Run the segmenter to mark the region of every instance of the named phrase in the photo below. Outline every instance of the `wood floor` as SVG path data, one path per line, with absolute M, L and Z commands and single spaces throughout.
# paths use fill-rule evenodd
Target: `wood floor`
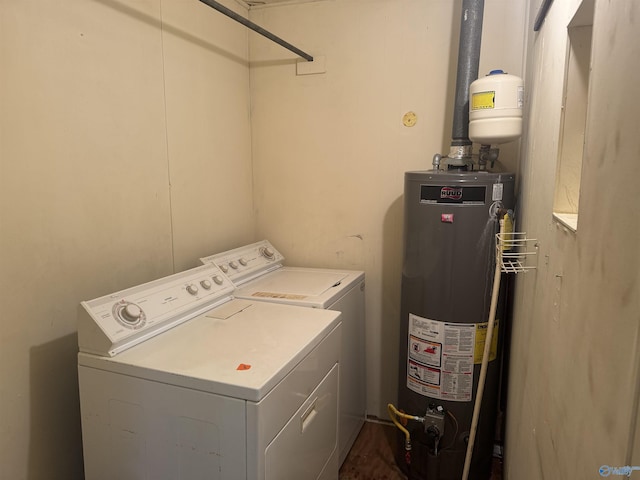
M 365 423 L 354 445 L 340 470 L 339 480 L 406 480 L 406 477 L 397 466 L 394 459 L 394 453 L 396 434 L 392 425 L 370 422 Z M 495 459 L 491 480 L 502 480 L 501 463 Z
M 366 422 L 341 468 L 338 480 L 406 480 L 405 476 L 396 465 L 393 454 L 395 434 L 394 427 L 372 422 Z

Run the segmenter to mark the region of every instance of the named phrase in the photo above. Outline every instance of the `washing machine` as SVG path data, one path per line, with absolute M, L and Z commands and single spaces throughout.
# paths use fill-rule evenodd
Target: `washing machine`
M 340 313 L 233 298 L 233 283 L 212 263 L 80 304 L 78 335 L 79 345 L 78 364 L 85 474 L 87 480 L 211 480 L 295 480 L 306 479 L 337 480 L 338 474 L 337 431 L 338 388 L 341 329 Z
M 236 287 L 233 295 L 238 298 L 340 311 L 342 315 L 342 338 L 340 368 L 339 409 L 339 434 L 338 438 L 339 464 L 343 463 L 365 420 L 366 411 L 365 332 L 365 310 L 364 297 L 365 279 L 364 272 L 358 271 L 294 267 L 283 266 L 284 257 L 267 239 L 259 242 L 216 254 L 200 259 L 203 264 L 214 263 L 229 277 Z

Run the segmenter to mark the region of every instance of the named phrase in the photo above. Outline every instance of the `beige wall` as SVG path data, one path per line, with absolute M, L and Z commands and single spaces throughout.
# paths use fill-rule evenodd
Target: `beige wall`
M 253 240 L 249 118 L 248 31 L 194 0 L 1 0 L 0 5 L 0 479 L 80 479 L 82 467 L 76 365 L 76 321 L 79 302 L 197 265 L 198 256 Z M 246 10 L 230 0 L 226 4 L 246 15 Z
M 540 33 L 531 33 L 527 65 L 528 94 L 526 127 L 522 153 L 521 226 L 532 237 L 539 239 L 538 271 L 518 278 L 508 408 L 505 476 L 510 479 L 529 480 L 548 478 L 599 478 L 599 466 L 640 465 L 638 446 L 634 444 L 638 394 L 638 338 L 640 321 L 639 244 L 640 195 L 636 185 L 640 174 L 637 114 L 640 102 L 633 92 L 640 82 L 638 29 L 640 20 L 640 5 L 636 2 L 612 2 L 596 0 L 593 30 L 591 81 L 577 234 L 552 221 L 553 193 L 558 152 L 567 32 L 566 28 L 579 2 L 554 2 Z M 540 1 L 532 1 L 532 20 Z
M 351 0 L 307 2 L 252 9 L 251 18 L 312 54 L 326 56 L 326 74 L 296 77 L 294 56 L 192 0 L 0 0 L 0 478 L 40 480 L 79 478 L 81 470 L 80 432 L 75 364 L 77 303 L 198 264 L 197 257 L 261 238 L 270 238 L 291 264 L 364 269 L 367 275 L 368 413 L 384 417 L 384 404 L 395 400 L 404 171 L 429 168 L 432 154 L 448 150 L 460 3 L 447 0 Z M 637 113 L 640 106 L 633 89 L 640 83 L 638 30 L 640 4 L 597 0 L 594 36 L 592 86 L 578 234 L 567 232 L 551 220 L 558 139 L 567 23 L 578 1 L 555 2 L 540 33 L 530 32 L 539 1 L 526 1 L 486 0 L 481 73 L 496 67 L 523 75 L 523 44 L 528 36 L 526 129 L 519 163 L 517 142 L 502 149 L 505 166 L 521 173 L 520 223 L 540 244 L 538 271 L 517 278 L 505 474 L 511 479 L 596 478 L 599 465 L 640 464 L 637 424 L 638 382 L 639 238 Z M 402 127 L 401 116 L 410 109 L 419 115 L 416 127 Z M 245 15 L 248 11 L 229 0 L 225 3 Z
M 399 303 L 402 249 L 404 171 L 431 168 L 431 157 L 436 153 L 449 150 L 461 3 L 444 0 L 343 0 L 304 3 L 251 9 L 251 19 L 313 55 L 326 56 L 326 74 L 297 76 L 294 56 L 282 48 L 252 34 L 251 39 L 251 65 L 252 128 L 257 236 L 269 238 L 285 255 L 287 264 L 359 269 L 366 272 L 368 414 L 386 418 L 386 403 L 396 401 L 398 358 Z M 525 1 L 486 0 L 481 72 L 500 67 L 514 74 L 521 74 L 524 39 Z M 506 147 L 502 157 L 509 168 L 517 169 L 517 143 Z M 419 119 L 414 127 L 404 127 L 401 121 L 405 112 L 414 111 Z

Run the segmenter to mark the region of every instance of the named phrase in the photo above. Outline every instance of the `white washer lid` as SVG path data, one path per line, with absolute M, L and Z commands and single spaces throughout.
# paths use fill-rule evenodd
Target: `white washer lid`
M 302 307 L 235 299 L 158 336 L 110 358 L 81 353 L 79 357 L 79 364 L 170 384 L 258 402 L 339 324 L 340 313 L 328 310 L 314 310 Z
M 358 282 L 364 280 L 364 273 L 360 271 L 343 271 L 337 270 L 294 267 L 282 267 L 277 270 L 268 273 L 237 288 L 232 294 L 237 298 L 252 298 L 271 301 L 270 302 L 312 306 L 318 308 L 328 308 Z

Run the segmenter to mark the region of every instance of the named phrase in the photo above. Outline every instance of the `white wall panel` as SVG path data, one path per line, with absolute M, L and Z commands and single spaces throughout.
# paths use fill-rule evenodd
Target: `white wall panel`
M 603 464 L 619 468 L 639 460 L 632 441 L 637 432 L 639 298 L 638 272 L 640 268 L 638 253 L 640 198 L 634 184 L 638 174 L 638 97 L 628 94 L 640 80 L 640 67 L 628 59 L 638 57 L 637 29 L 640 10 L 635 2 L 596 2 L 593 30 L 590 90 L 583 161 L 578 232 L 573 232 L 552 220 L 553 198 L 558 150 L 568 24 L 580 2 L 554 2 L 540 31 L 531 35 L 527 65 L 529 89 L 522 169 L 521 228 L 540 242 L 538 271 L 518 279 L 514 321 L 508 412 L 505 477 L 529 480 L 548 478 L 600 478 L 599 469 Z M 532 4 L 531 23 L 538 8 Z
M 200 257 L 253 241 L 253 217 L 251 160 L 248 45 L 248 29 L 200 2 L 192 0 L 164 0 L 163 5 L 163 44 L 166 87 L 167 128 L 176 269 L 180 270 L 197 265 Z M 239 13 L 246 16 L 246 11 L 233 2 L 227 3 Z
M 82 478 L 82 460 L 76 365 L 77 340 L 76 329 L 78 303 L 196 265 L 199 255 L 210 253 L 214 246 L 252 240 L 253 225 L 248 108 L 248 34 L 229 20 L 195 1 L 167 0 L 1 0 L 0 13 L 0 478 L 44 480 Z

